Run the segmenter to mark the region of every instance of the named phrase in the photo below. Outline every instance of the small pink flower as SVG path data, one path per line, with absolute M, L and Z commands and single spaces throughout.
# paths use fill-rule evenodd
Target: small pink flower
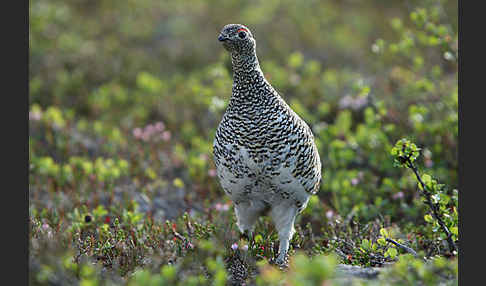
M 142 132 L 141 139 L 146 142 L 150 139 L 150 134 L 146 133 L 148 132 L 143 132 L 145 133 L 143 133 Z
M 358 184 L 359 183 L 359 179 L 358 178 L 355 178 L 351 179 L 351 184 L 354 186 Z
M 216 203 L 214 206 L 214 209 L 218 211 L 228 211 L 229 209 L 229 205 L 227 204 Z
M 145 131 L 148 135 L 150 137 L 156 130 L 154 126 L 150 124 L 145 127 Z
M 326 213 L 326 215 L 327 219 L 331 219 L 333 217 L 334 213 L 332 210 L 328 210 Z
M 221 211 L 223 207 L 224 206 L 220 203 L 216 203 L 214 206 L 214 207 L 217 211 Z
M 208 170 L 208 176 L 210 177 L 214 177 L 218 174 L 217 173 L 215 169 L 212 169 Z
M 233 243 L 231 247 L 233 250 L 239 249 L 238 248 L 238 244 L 237 243 Z
M 140 138 L 142 135 L 142 129 L 137 127 L 138 128 L 133 129 L 132 133 L 135 138 L 140 139 Z
M 50 229 L 50 227 L 47 223 L 43 223 L 45 224 L 42 224 L 42 228 L 45 232 L 46 231 Z
M 187 248 L 193 249 L 194 247 L 192 243 L 188 242 L 187 244 Z
M 155 127 L 155 130 L 159 132 L 162 132 L 163 131 L 165 127 L 163 123 L 161 122 L 157 122 L 154 127 Z
M 170 131 L 164 131 L 162 134 L 162 139 L 167 142 L 168 141 L 171 139 L 171 135 Z
M 29 114 L 29 120 L 38 121 L 42 118 L 42 113 L 39 111 L 30 111 Z
M 396 200 L 396 199 L 400 199 L 404 197 L 404 193 L 401 191 L 399 191 L 399 192 L 393 195 L 392 198 Z
M 207 154 L 203 154 L 205 153 L 201 154 L 200 154 L 199 158 L 203 161 L 207 161 L 208 157 Z

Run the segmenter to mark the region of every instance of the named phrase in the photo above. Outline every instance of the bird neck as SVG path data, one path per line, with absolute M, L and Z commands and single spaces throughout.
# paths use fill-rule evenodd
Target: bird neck
M 234 75 L 235 79 L 238 78 L 243 78 L 248 76 L 252 74 L 256 71 L 262 72 L 261 71 L 258 59 L 254 50 L 246 53 L 235 52 L 231 53 L 232 65 Z
M 251 53 L 247 54 L 231 54 L 233 70 L 233 81 L 232 96 L 229 103 L 229 110 L 237 109 L 239 113 L 247 113 L 250 118 L 252 113 L 259 109 L 272 104 L 278 100 L 278 94 L 268 82 L 265 77 L 260 67 L 256 53 Z

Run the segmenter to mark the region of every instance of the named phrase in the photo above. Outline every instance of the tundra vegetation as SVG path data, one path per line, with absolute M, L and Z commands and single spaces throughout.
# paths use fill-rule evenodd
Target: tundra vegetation
M 458 46 L 457 1 L 434 0 L 390 1 L 174 1 L 132 0 L 128 1 L 30 0 L 29 71 L 29 275 L 31 285 L 224 285 L 228 284 L 265 285 L 417 285 L 458 284 L 458 233 Z M 217 182 L 211 153 L 213 136 L 231 94 L 232 75 L 229 57 L 216 38 L 222 26 L 228 23 L 243 23 L 252 29 L 265 76 L 313 130 L 323 165 L 323 183 L 296 222 L 296 233 L 291 242 L 289 268 L 281 270 L 270 262 L 278 249 L 278 236 L 269 218 L 260 218 L 252 242 L 239 237 L 232 206 Z M 342 264 L 381 270 L 373 279 L 345 279 L 338 272 Z

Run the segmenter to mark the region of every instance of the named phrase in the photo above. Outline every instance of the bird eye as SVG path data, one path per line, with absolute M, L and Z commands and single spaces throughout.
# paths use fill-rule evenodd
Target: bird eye
M 238 34 L 238 35 L 240 39 L 244 39 L 246 37 L 246 33 L 244 31 L 240 31 Z

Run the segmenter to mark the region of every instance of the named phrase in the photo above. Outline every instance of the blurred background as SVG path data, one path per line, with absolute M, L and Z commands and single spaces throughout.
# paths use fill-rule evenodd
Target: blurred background
M 228 208 L 230 203 L 217 183 L 212 156 L 212 144 L 215 131 L 231 95 L 232 75 L 230 57 L 217 40 L 221 28 L 227 23 L 240 23 L 248 26 L 257 40 L 257 53 L 265 76 L 313 130 L 323 164 L 323 180 L 318 195 L 313 199 L 300 219 L 315 224 L 335 217 L 350 218 L 366 223 L 379 217 L 404 229 L 423 224 L 426 210 L 420 198 L 414 173 L 394 167 L 390 151 L 399 138 L 409 138 L 422 150 L 417 165 L 446 186 L 445 196 L 452 201 L 457 197 L 458 71 L 458 33 L 457 1 L 434 0 L 406 1 L 360 0 L 324 1 L 259 1 L 49 0 L 30 0 L 29 69 L 29 183 L 31 220 L 44 221 L 50 212 L 70 223 L 67 215 L 83 208 L 87 213 L 98 206 L 126 206 L 134 202 L 142 213 L 161 221 L 178 218 L 185 210 L 191 214 L 202 213 L 214 207 Z

